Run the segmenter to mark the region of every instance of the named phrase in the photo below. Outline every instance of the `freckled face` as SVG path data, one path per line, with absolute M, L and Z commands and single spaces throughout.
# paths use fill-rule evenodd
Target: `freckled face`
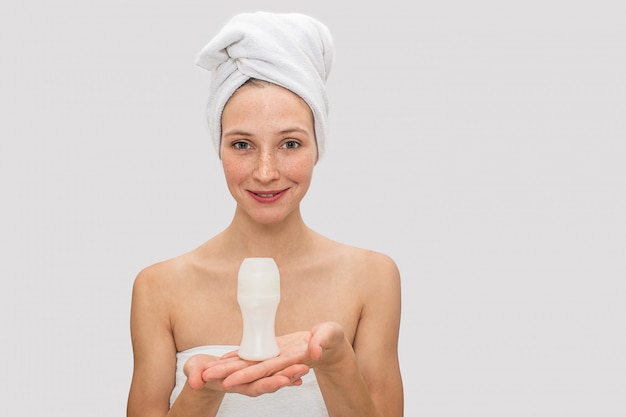
M 279 222 L 291 215 L 299 215 L 299 204 L 310 186 L 313 169 L 317 159 L 317 149 L 315 141 L 313 116 L 309 107 L 300 97 L 288 90 L 270 83 L 264 83 L 260 85 L 245 85 L 233 94 L 223 110 L 222 119 L 222 132 L 220 154 L 228 188 L 238 204 L 238 208 L 258 223 L 267 224 Z

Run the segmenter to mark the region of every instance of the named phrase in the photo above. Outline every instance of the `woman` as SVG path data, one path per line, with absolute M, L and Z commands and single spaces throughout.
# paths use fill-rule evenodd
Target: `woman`
M 332 40 L 326 27 L 312 18 L 298 14 L 274 14 L 260 12 L 235 16 L 199 55 L 198 64 L 213 71 L 208 115 L 211 132 L 221 159 L 228 188 L 237 204 L 232 221 L 222 232 L 190 252 L 143 269 L 134 283 L 131 313 L 134 371 L 128 402 L 128 416 L 373 416 L 396 417 L 403 415 L 403 391 L 397 351 L 400 316 L 400 277 L 395 263 L 386 255 L 332 241 L 305 226 L 299 207 L 309 187 L 315 164 L 323 152 L 327 111 L 325 83 L 332 60 Z M 249 257 L 272 257 L 280 269 L 281 299 L 276 315 L 276 332 L 280 355 L 257 363 L 237 357 L 237 347 L 242 335 L 242 320 L 237 299 L 237 273 L 243 259 Z

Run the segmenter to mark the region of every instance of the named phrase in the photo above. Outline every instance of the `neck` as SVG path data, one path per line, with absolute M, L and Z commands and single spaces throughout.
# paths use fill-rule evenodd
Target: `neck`
M 239 253 L 243 257 L 273 257 L 279 265 L 282 259 L 293 258 L 306 246 L 310 243 L 313 232 L 307 227 L 302 219 L 298 210 L 280 222 L 269 224 L 259 224 L 241 212 L 237 208 L 233 220 L 224 233 L 228 238 L 228 246 L 232 253 Z

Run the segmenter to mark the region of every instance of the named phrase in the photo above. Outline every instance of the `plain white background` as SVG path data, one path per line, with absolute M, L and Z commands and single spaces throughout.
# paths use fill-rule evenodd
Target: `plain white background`
M 128 320 L 132 281 L 142 267 L 192 249 L 227 226 L 234 206 L 223 181 L 219 161 L 208 139 L 204 113 L 209 74 L 194 65 L 195 55 L 232 15 L 246 10 L 300 11 L 326 22 L 336 38 L 336 59 L 328 85 L 331 104 L 330 141 L 302 210 L 309 225 L 332 238 L 384 252 L 396 259 L 403 276 L 403 314 L 400 350 L 408 416 L 484 417 L 491 416 L 626 416 L 626 28 L 617 1 L 451 1 L 370 3 L 259 1 L 63 1 L 4 4 L 0 16 L 0 143 L 1 309 L 2 406 L 10 415 L 123 416 L 132 368 Z

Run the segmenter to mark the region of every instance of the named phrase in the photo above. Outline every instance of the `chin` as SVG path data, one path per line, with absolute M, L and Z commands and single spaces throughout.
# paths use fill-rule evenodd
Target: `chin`
M 282 210 L 261 210 L 248 213 L 252 220 L 261 225 L 272 225 L 279 224 L 287 220 L 290 216 L 294 214 L 295 210 L 290 211 L 286 212 Z
M 253 219 L 257 224 L 269 226 L 272 225 L 279 224 L 285 220 L 286 216 L 252 216 Z

